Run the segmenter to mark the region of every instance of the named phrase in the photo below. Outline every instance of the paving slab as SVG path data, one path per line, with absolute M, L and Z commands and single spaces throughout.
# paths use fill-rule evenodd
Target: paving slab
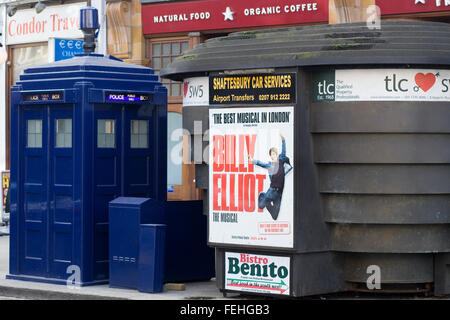
M 137 290 L 114 288 L 110 288 L 108 284 L 102 285 L 79 287 L 26 281 L 6 279 L 6 275 L 9 269 L 9 235 L 0 236 L 0 296 L 34 299 L 102 299 L 153 300 L 171 300 L 194 299 L 225 299 L 222 294 L 217 288 L 215 278 L 208 281 L 190 282 L 185 282 L 186 289 L 182 291 L 174 290 L 165 290 L 160 293 L 144 293 Z

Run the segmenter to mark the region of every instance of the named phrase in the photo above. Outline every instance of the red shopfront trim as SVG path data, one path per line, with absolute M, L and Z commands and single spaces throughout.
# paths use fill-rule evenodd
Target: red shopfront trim
M 376 5 L 381 9 L 381 15 L 407 14 L 418 13 L 426 13 L 444 11 L 450 11 L 450 0 L 386 0 L 376 0 Z
M 253 27 L 283 25 L 309 23 L 328 22 L 329 0 L 254 0 L 250 1 L 240 0 L 231 0 L 225 1 L 215 0 L 176 2 L 142 6 L 143 34 L 152 34 L 208 30 L 216 30 Z

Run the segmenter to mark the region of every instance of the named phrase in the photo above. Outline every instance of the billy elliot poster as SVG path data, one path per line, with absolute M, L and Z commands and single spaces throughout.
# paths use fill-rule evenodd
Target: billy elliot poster
M 294 168 L 294 136 L 293 131 L 294 107 L 279 107 L 271 108 L 230 108 L 210 109 L 209 114 L 210 129 L 209 134 L 209 242 L 214 243 L 293 248 L 293 226 Z

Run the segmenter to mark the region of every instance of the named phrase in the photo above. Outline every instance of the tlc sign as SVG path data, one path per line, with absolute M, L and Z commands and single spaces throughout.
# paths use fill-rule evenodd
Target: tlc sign
M 276 1 L 270 0 L 249 1 L 235 0 L 222 1 L 216 0 L 207 0 L 205 1 L 190 1 L 179 3 L 150 4 L 142 6 L 143 34 L 150 34 L 210 30 L 263 26 L 297 24 L 319 22 L 328 22 L 328 9 L 329 0 L 280 0 Z
M 51 37 L 78 38 L 82 38 L 83 34 L 79 29 L 79 25 L 80 9 L 86 5 L 86 3 L 74 3 L 74 4 L 54 6 L 48 6 L 45 10 L 38 14 L 36 13 L 35 9 L 26 9 L 18 10 L 15 15 L 11 17 L 7 16 L 6 37 L 6 42 L 8 45 L 24 43 L 41 42 L 47 41 Z

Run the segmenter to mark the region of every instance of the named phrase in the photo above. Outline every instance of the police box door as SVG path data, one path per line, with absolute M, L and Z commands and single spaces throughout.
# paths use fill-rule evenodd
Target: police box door
M 30 107 L 23 107 L 21 123 L 22 137 L 19 142 L 24 156 L 20 161 L 19 175 L 23 180 L 23 190 L 19 193 L 20 215 L 19 228 L 20 238 L 19 243 L 21 255 L 19 258 L 21 273 L 28 275 L 65 279 L 67 266 L 73 264 L 73 224 L 74 220 L 73 195 L 73 175 L 72 128 L 72 107 L 49 105 L 34 105 Z

